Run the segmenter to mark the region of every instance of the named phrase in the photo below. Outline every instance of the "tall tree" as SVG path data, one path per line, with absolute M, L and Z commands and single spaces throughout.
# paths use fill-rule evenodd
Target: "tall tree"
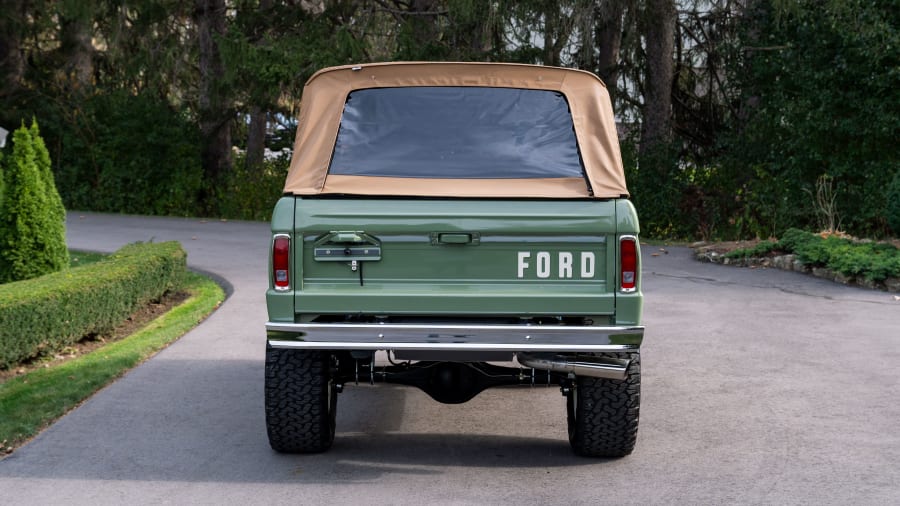
M 261 167 L 264 160 L 265 148 L 265 141 L 268 119 L 268 115 L 266 110 L 263 105 L 258 102 L 252 104 L 248 114 L 249 118 L 245 162 L 245 167 L 248 171 L 252 171 Z M 262 19 L 267 19 L 271 16 L 272 10 L 272 0 L 259 0 L 258 9 Z M 260 34 L 256 42 L 264 40 L 264 36 Z
M 596 64 L 597 74 L 606 84 L 612 100 L 615 103 L 620 61 L 619 55 L 622 41 L 623 21 L 627 0 L 606 0 L 599 3 L 596 9 L 596 32 L 594 41 L 598 50 Z
M 60 51 L 62 59 L 63 81 L 63 88 L 81 94 L 87 93 L 92 88 L 94 73 L 94 65 L 93 61 L 94 49 L 92 41 L 93 35 L 94 15 L 97 9 L 93 1 L 87 1 L 61 0 L 59 5 L 60 41 Z
M 222 85 L 225 77 L 225 69 L 219 48 L 219 39 L 224 36 L 226 29 L 226 7 L 225 0 L 195 0 L 193 16 L 199 50 L 198 116 L 202 142 L 201 159 L 208 193 L 203 196 L 208 204 L 223 175 L 229 171 L 232 165 L 231 152 L 232 124 L 233 120 L 229 103 Z
M 0 97 L 5 97 L 18 90 L 21 85 L 24 75 L 25 65 L 22 45 L 23 29 L 24 31 L 27 4 L 25 0 L 8 0 L 5 7 L 0 10 Z
M 674 0 L 647 0 L 642 18 L 642 31 L 646 48 L 645 80 L 643 84 L 642 129 L 640 148 L 642 156 L 649 155 L 662 146 L 668 145 L 672 139 L 672 90 L 674 59 L 674 45 L 676 14 Z

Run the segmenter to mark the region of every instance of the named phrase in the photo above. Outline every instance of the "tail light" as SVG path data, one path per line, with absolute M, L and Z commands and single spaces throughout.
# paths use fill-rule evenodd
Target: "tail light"
M 277 234 L 274 238 L 272 252 L 273 285 L 276 290 L 284 291 L 290 289 L 290 236 L 285 234 Z
M 636 291 L 639 271 L 638 260 L 638 253 L 637 249 L 638 245 L 637 238 L 633 236 L 622 236 L 620 239 L 620 270 L 621 274 L 620 285 L 621 292 L 632 292 Z

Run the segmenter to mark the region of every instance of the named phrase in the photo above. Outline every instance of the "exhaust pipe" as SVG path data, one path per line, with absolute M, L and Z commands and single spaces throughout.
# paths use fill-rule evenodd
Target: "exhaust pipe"
M 574 374 L 576 376 L 583 376 L 607 379 L 626 380 L 626 371 L 630 361 L 626 359 L 618 359 L 603 357 L 582 357 L 578 360 L 573 360 L 577 357 L 570 357 L 562 355 L 547 355 L 519 352 L 516 356 L 518 362 L 524 366 L 535 369 Z

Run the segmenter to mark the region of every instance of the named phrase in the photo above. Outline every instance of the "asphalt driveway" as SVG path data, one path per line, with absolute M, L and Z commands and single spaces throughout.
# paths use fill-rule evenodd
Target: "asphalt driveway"
M 900 305 L 889 294 L 841 286 L 796 273 L 732 268 L 694 262 L 686 248 L 644 248 L 645 325 L 641 426 L 635 454 L 620 460 L 592 460 L 572 456 L 566 439 L 564 400 L 557 388 L 490 389 L 465 405 L 442 406 L 417 390 L 398 387 L 349 386 L 339 399 L 338 432 L 333 450 L 323 455 L 287 456 L 271 452 L 266 441 L 262 404 L 267 240 L 267 224 L 72 213 L 67 224 L 70 247 L 110 252 L 131 241 L 180 240 L 189 253 L 189 264 L 227 280 L 234 292 L 218 311 L 191 333 L 96 396 L 0 463 L 0 503 L 7 504 L 447 504 L 899 504 L 900 498 Z

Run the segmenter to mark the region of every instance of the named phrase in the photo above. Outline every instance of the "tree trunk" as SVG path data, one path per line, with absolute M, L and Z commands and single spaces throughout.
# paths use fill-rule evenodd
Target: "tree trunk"
M 547 4 L 543 10 L 544 20 L 544 37 L 543 60 L 544 65 L 553 66 L 561 66 L 561 53 L 567 43 L 572 31 L 574 22 L 567 16 L 560 12 L 561 7 L 555 2 L 551 2 Z
M 201 156 L 206 187 L 213 190 L 220 184 L 222 177 L 231 169 L 231 113 L 220 83 L 224 77 L 224 66 L 215 37 L 224 35 L 226 24 L 226 8 L 224 0 L 196 0 L 193 16 L 199 47 L 199 99 L 198 116 L 202 143 Z M 211 203 L 211 195 L 204 195 L 207 206 Z
M 619 55 L 622 39 L 622 26 L 626 0 L 608 0 L 601 3 L 599 7 L 598 20 L 596 28 L 596 42 L 599 52 L 597 63 L 597 72 L 606 85 L 610 95 L 611 101 L 615 104 L 615 97 L 619 72 Z
M 60 14 L 60 52 L 63 58 L 62 67 L 64 73 L 63 81 L 66 88 L 79 94 L 85 94 L 92 88 L 94 71 L 93 56 L 93 9 L 85 6 L 74 8 L 73 12 L 67 12 L 64 8 Z
M 559 66 L 559 55 L 555 53 L 554 35 L 557 29 L 557 16 L 551 11 L 556 5 L 549 5 L 547 9 L 543 11 L 544 20 L 543 31 L 543 64 L 549 66 Z
M 7 97 L 19 89 L 24 75 L 24 59 L 21 45 L 25 16 L 25 0 L 8 0 L 4 12 L 0 13 L 0 98 Z
M 437 7 L 437 0 L 412 0 L 409 5 L 409 10 L 412 14 L 410 22 L 412 23 L 413 37 L 419 49 L 433 45 L 437 40 L 438 31 L 437 22 L 437 14 L 434 14 Z
M 249 122 L 245 161 L 245 167 L 248 172 L 254 172 L 260 169 L 264 160 L 265 150 L 265 138 L 267 126 L 267 112 L 258 106 L 252 106 L 249 115 L 250 124 Z
M 647 0 L 642 25 L 646 48 L 646 72 L 645 76 L 642 130 L 640 153 L 642 157 L 657 151 L 659 147 L 667 146 L 672 141 L 672 98 L 673 60 L 676 12 L 673 0 Z
M 244 166 L 248 173 L 253 173 L 261 170 L 265 153 L 265 138 L 267 126 L 267 113 L 265 104 L 255 103 L 250 107 L 248 133 L 245 156 Z M 262 18 L 267 19 L 271 16 L 272 0 L 260 0 L 258 10 L 266 15 Z M 314 3 L 315 2 L 301 2 L 301 8 L 315 15 L 319 11 Z M 268 27 L 263 27 L 260 33 L 265 33 Z M 254 43 L 261 44 L 260 40 Z

